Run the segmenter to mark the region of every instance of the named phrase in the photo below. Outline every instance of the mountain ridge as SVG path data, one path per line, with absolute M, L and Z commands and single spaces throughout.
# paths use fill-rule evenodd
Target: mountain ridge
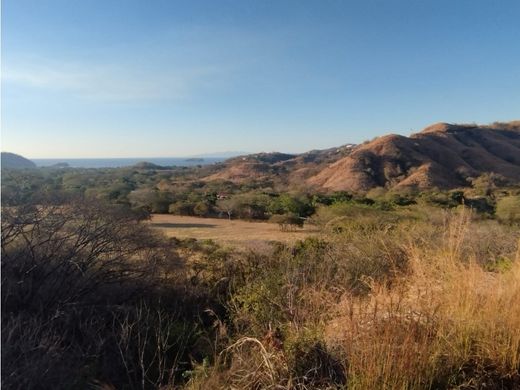
M 520 120 L 509 122 L 497 122 L 487 125 L 438 123 L 428 126 L 421 131 L 407 136 L 392 134 L 384 135 L 358 145 L 347 144 L 341 147 L 315 151 L 292 155 L 281 153 L 263 153 L 238 157 L 224 161 L 205 180 L 228 180 L 237 183 L 249 181 L 275 179 L 288 185 L 299 185 L 325 191 L 344 191 L 365 192 L 376 187 L 396 188 L 403 187 L 412 187 L 420 190 L 433 188 L 446 189 L 468 186 L 471 179 L 486 173 L 495 173 L 512 182 L 520 183 Z

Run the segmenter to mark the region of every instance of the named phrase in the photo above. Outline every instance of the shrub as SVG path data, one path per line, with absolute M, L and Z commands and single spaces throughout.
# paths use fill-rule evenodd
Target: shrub
M 193 208 L 193 213 L 197 216 L 205 217 L 209 215 L 210 213 L 210 207 L 207 203 L 203 202 L 198 202 Z
M 292 381 L 298 386 L 317 389 L 322 389 L 339 388 L 345 386 L 347 381 L 346 372 L 346 367 L 336 358 L 332 354 L 328 349 L 325 343 L 319 339 L 319 335 L 306 334 L 308 332 L 303 332 L 294 339 L 288 340 L 285 347 L 290 373 L 293 377 Z
M 510 223 L 515 223 L 520 222 L 520 195 L 514 196 L 508 196 L 501 199 L 497 202 L 496 209 L 496 215 L 499 220 Z
M 273 215 L 270 219 L 270 221 L 279 225 L 281 231 L 288 231 L 293 230 L 298 227 L 299 228 L 303 228 L 304 223 L 304 219 L 294 214 L 285 214 L 281 215 Z
M 194 204 L 189 202 L 181 201 L 173 203 L 168 206 L 168 212 L 171 214 L 182 215 L 189 216 L 194 215 Z

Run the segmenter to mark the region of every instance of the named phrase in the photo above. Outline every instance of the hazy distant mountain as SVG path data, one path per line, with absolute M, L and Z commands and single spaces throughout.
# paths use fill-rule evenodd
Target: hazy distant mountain
M 1 167 L 4 168 L 15 169 L 36 168 L 36 164 L 30 160 L 22 156 L 13 153 L 5 152 L 1 152 Z
M 248 152 L 240 151 L 224 151 L 226 152 L 221 152 L 207 153 L 194 155 L 190 156 L 186 156 L 186 158 L 206 158 L 210 157 L 219 158 L 232 158 L 238 156 L 250 154 Z
M 520 183 L 520 121 L 506 123 L 496 123 L 486 126 L 439 123 L 428 127 L 421 132 L 408 137 L 394 134 L 386 135 L 360 145 L 349 144 L 336 148 L 312 151 L 297 155 L 291 155 L 280 153 L 265 153 L 242 156 L 230 159 L 216 166 L 206 180 L 228 180 L 239 183 L 257 180 L 272 180 L 292 186 L 320 189 L 327 191 L 365 191 L 377 187 L 414 187 L 420 189 L 436 188 L 447 189 L 469 185 L 469 179 L 477 177 L 485 173 L 496 173 L 515 183 Z

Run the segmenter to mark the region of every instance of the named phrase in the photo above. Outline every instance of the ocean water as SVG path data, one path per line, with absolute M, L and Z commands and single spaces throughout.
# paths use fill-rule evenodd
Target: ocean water
M 98 158 L 76 159 L 31 159 L 38 167 L 47 167 L 61 163 L 67 163 L 70 167 L 77 168 L 115 168 L 132 166 L 140 162 L 146 161 L 161 166 L 187 166 L 206 165 L 224 161 L 226 158 L 214 157 L 206 157 L 202 158 L 147 158 Z

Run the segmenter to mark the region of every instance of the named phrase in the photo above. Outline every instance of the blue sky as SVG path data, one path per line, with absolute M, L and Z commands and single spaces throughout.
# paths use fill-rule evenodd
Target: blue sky
M 438 0 L 313 0 L 200 1 L 138 0 L 2 0 L 2 149 L 34 158 L 57 157 L 140 157 L 179 156 L 234 150 L 254 152 L 273 151 L 297 152 L 360 142 L 388 132 L 409 134 L 437 121 L 486 123 L 520 118 L 520 1 Z

